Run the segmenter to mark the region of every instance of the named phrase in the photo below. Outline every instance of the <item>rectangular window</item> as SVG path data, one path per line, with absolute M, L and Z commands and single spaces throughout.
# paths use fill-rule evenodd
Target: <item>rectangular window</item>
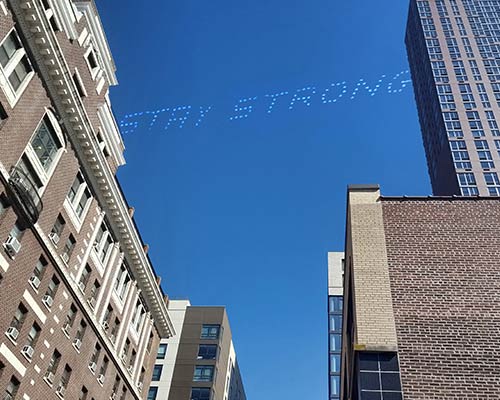
M 28 334 L 27 342 L 26 345 L 31 347 L 34 348 L 40 334 L 41 328 L 37 325 L 39 324 L 34 323 L 31 328 L 29 333 Z
M 191 391 L 191 400 L 210 400 L 211 396 L 211 389 L 209 388 L 192 388 Z
M 214 325 L 210 324 L 210 325 L 207 324 L 202 326 L 201 337 L 201 339 L 217 339 L 219 338 L 220 330 L 220 325 Z
M 15 328 L 18 332 L 20 331 L 23 325 L 28 311 L 26 307 L 25 307 L 23 303 L 20 303 L 16 311 L 10 324 L 10 328 Z M 15 335 L 14 339 L 17 338 L 18 333 L 17 335 Z
M 61 358 L 61 354 L 56 350 L 54 350 L 54 351 L 48 365 L 47 372 L 55 375 L 56 372 Z
M 66 241 L 62 254 L 61 252 L 61 257 L 65 263 L 68 263 L 74 249 L 76 242 L 76 241 L 71 233 Z
M 59 214 L 56 220 L 49 236 L 52 242 L 56 245 L 58 244 L 63 232 L 65 225 L 65 221 L 61 214 Z
M 33 70 L 25 50 L 22 45 L 17 32 L 13 29 L 2 42 L 0 46 L 0 64 L 2 72 L 8 82 L 8 86 L 2 86 L 11 106 L 15 103 L 21 94 L 30 78 L 33 74 Z
M 48 300 L 45 304 L 46 304 L 50 307 L 52 303 L 55 298 L 60 281 L 59 280 L 54 274 L 49 284 L 45 295 L 51 298 L 51 302 L 49 304 Z
M 39 289 L 38 288 L 42 280 L 48 264 L 44 257 L 41 256 L 38 260 L 33 271 L 32 277 L 30 278 L 30 282 L 35 289 Z
M 58 150 L 62 148 L 62 146 L 50 122 L 46 116 L 44 118 L 38 127 L 31 142 L 31 146 L 36 156 L 36 158 L 47 174 L 53 166 L 57 156 Z
M 214 366 L 208 365 L 200 365 L 195 367 L 194 375 L 193 377 L 193 381 L 206 382 L 210 382 L 213 380 L 214 370 Z
M 157 387 L 151 386 L 153 387 L 150 387 L 147 398 L 147 400 L 156 400 L 157 398 L 158 387 Z
M 359 377 L 358 379 L 359 385 L 360 400 L 376 398 L 388 398 L 396 400 L 402 400 L 401 385 L 400 379 L 398 358 L 396 353 L 373 353 L 364 352 L 358 353 Z
M 105 222 L 103 221 L 98 231 L 94 244 L 94 250 L 98 256 L 99 260 L 104 264 L 107 262 L 107 258 L 112 246 L 114 243 L 111 233 L 107 227 Z
M 78 285 L 81 292 L 84 293 L 87 287 L 88 282 L 92 272 L 91 267 L 87 264 L 83 270 Z
M 19 389 L 20 383 L 20 381 L 14 376 L 12 376 L 5 390 L 5 393 L 4 398 L 7 399 L 14 399 Z
M 161 365 L 155 365 L 153 371 L 152 380 L 154 381 L 158 381 L 160 380 L 163 366 Z
M 160 343 L 158 350 L 156 359 L 164 359 L 166 355 L 167 349 L 167 344 L 162 343 L 161 345 Z
M 216 359 L 218 346 L 216 345 L 210 345 L 202 344 L 199 346 L 199 350 L 197 358 L 199 359 L 210 360 L 214 360 Z
M 88 208 L 89 203 L 92 197 L 89 189 L 81 173 L 78 173 L 68 193 L 67 198 L 71 205 L 75 213 L 80 220 L 82 220 Z

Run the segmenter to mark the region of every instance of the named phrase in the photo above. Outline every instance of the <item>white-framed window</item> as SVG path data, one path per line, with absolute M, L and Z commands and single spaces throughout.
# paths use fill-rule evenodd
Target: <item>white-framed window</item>
M 45 114 L 39 123 L 29 143 L 16 166 L 21 169 L 30 179 L 37 189 L 41 196 L 51 177 L 64 150 L 62 130 L 58 124 L 57 120 L 51 111 L 47 109 Z
M 132 327 L 138 334 L 140 327 L 144 314 L 144 307 L 141 301 L 142 300 L 138 300 L 135 307 L 133 316 L 132 321 Z
M 56 16 L 53 0 L 42 0 L 42 5 L 43 3 L 44 10 L 46 17 L 50 24 L 53 31 L 58 32 L 56 31 L 61 31 L 61 25 L 57 15 Z
M 102 265 L 106 265 L 109 258 L 114 241 L 108 228 L 104 220 L 98 230 L 96 238 L 94 242 L 94 250 L 98 258 Z
M 68 214 L 71 218 L 74 225 L 79 229 L 90 207 L 92 196 L 87 184 L 82 174 L 78 172 L 68 193 L 64 204 L 68 212 Z
M 95 80 L 98 76 L 102 76 L 102 69 L 101 64 L 98 53 L 91 42 L 84 55 L 85 59 L 93 80 Z
M 16 104 L 34 74 L 33 68 L 26 52 L 15 29 L 12 29 L 3 40 L 0 45 L 0 70 L 3 79 L 0 79 L 0 84 L 6 96 L 9 103 L 12 108 Z
M 122 264 L 116 277 L 114 289 L 116 294 L 118 295 L 119 299 L 123 301 L 125 299 L 127 291 L 128 291 L 128 286 L 131 279 L 126 266 L 125 264 Z

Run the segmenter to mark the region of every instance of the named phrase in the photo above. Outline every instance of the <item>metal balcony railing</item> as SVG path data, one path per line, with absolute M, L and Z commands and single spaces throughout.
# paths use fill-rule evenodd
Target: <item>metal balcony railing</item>
M 38 188 L 29 176 L 21 169 L 14 166 L 11 171 L 9 182 L 12 190 L 20 206 L 31 224 L 34 224 L 38 219 L 43 208 L 42 200 L 38 192 Z

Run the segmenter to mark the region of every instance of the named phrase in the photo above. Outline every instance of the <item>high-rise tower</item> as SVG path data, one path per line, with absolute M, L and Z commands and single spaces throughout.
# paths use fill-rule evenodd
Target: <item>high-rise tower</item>
M 500 195 L 500 130 L 498 126 L 500 115 L 500 6 L 500 0 L 411 0 L 406 37 L 406 43 L 430 177 L 434 195 L 472 195 L 493 196 Z

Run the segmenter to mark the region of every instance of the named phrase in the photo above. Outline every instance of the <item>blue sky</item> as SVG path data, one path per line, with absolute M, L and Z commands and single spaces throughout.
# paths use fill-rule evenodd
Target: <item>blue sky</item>
M 227 305 L 248 400 L 311 400 L 327 398 L 327 336 L 326 295 L 327 251 L 343 250 L 346 188 L 348 183 L 381 183 L 383 194 L 430 194 L 430 188 L 412 90 L 407 86 L 402 92 L 388 93 L 388 82 L 396 73 L 408 69 L 404 47 L 404 35 L 407 1 L 268 0 L 256 2 L 180 0 L 162 0 L 109 2 L 97 1 L 118 69 L 119 86 L 110 91 L 118 121 L 130 113 L 167 109 L 149 130 L 144 120 L 135 132 L 124 134 L 127 164 L 118 174 L 130 204 L 136 208 L 136 218 L 166 292 L 173 298 L 190 298 L 194 305 Z M 321 94 L 333 83 L 346 81 L 349 89 L 341 101 L 323 104 Z M 387 77 L 373 97 L 363 89 L 352 100 L 347 96 L 361 77 L 372 86 L 385 73 Z M 239 99 L 257 98 L 247 118 L 229 120 Z M 165 130 L 172 107 L 192 107 L 182 129 L 175 120 Z M 309 106 L 299 100 L 288 109 L 296 89 L 317 87 Z M 199 106 L 213 106 L 197 128 L 195 124 Z M 269 94 L 287 92 L 268 114 Z M 324 99 L 334 99 L 335 86 Z

